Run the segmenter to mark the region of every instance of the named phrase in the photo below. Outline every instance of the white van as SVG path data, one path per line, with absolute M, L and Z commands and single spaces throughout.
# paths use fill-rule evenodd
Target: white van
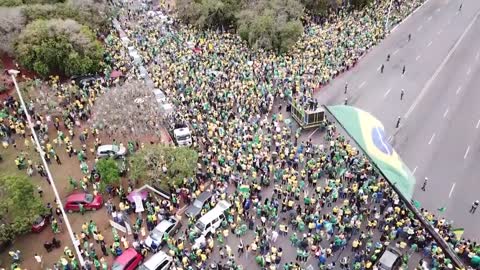
M 231 204 L 226 201 L 222 200 L 218 201 L 217 205 L 198 220 L 195 225 L 195 229 L 200 235 L 205 236 L 210 233 L 214 233 L 220 226 L 225 219 L 225 211 L 230 208 Z
M 164 270 L 173 269 L 173 258 L 162 251 L 160 251 L 155 254 L 138 268 L 140 270 Z

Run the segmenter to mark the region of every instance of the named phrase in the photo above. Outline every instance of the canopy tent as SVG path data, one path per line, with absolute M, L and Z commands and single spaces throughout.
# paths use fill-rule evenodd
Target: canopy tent
M 369 113 L 360 109 L 354 107 L 342 105 L 326 106 L 326 109 L 333 115 L 336 120 L 344 129 L 385 177 L 390 184 L 394 185 L 405 198 L 410 201 L 413 195 L 416 180 L 412 173 L 389 143 L 386 137 L 383 124 L 377 119 Z

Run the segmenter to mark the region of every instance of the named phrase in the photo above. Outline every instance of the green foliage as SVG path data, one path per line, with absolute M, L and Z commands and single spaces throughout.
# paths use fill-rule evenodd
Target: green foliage
M 76 1 L 74 2 L 40 5 L 28 5 L 21 8 L 28 23 L 41 19 L 46 20 L 55 18 L 58 19 L 71 19 L 88 26 L 93 29 L 101 29 L 107 26 L 108 22 L 108 16 L 106 16 L 106 5 L 100 1 L 95 2 L 89 1 L 81 1 L 81 4 Z
M 21 31 L 25 27 L 26 23 L 25 18 L 20 7 L 15 8 L 15 7 L 8 8 L 0 7 L 0 52 L 3 52 L 13 56 L 14 52 L 14 43 Z
M 370 3 L 374 2 L 372 1 L 374 0 L 350 0 L 349 2 L 352 7 L 356 9 L 361 9 L 363 8 Z
M 333 8 L 335 5 L 335 1 L 331 0 L 301 0 L 302 3 L 305 7 L 309 14 L 323 16 L 327 16 L 328 14 L 329 9 Z
M 100 43 L 96 40 L 95 36 L 88 27 L 80 25 L 75 21 L 69 19 L 65 20 L 55 19 L 50 20 L 38 20 L 28 25 L 21 33 L 15 47 L 17 58 L 22 65 L 34 71 L 43 76 L 46 76 L 54 72 L 64 74 L 68 76 L 94 73 L 99 70 L 103 53 L 103 49 Z
M 0 177 L 0 196 L 3 200 L 0 200 L 0 223 L 5 225 L 0 226 L 0 242 L 12 240 L 15 236 L 29 232 L 34 221 L 38 215 L 46 213 L 46 209 L 39 197 L 36 196 L 35 187 L 29 179 L 25 176 L 20 176 L 7 175 Z
M 107 158 L 109 159 L 101 159 L 95 164 L 95 168 L 96 168 L 101 178 L 100 185 L 100 190 L 105 191 L 106 187 L 109 186 L 115 186 L 119 184 L 120 184 L 120 167 L 119 169 L 118 164 L 114 159 L 110 158 Z
M 261 1 L 250 8 L 241 11 L 238 17 L 238 32 L 241 37 L 248 42 L 249 45 L 255 48 L 261 48 L 274 50 L 280 53 L 284 53 L 296 42 L 303 32 L 303 26 L 300 20 L 303 14 L 303 7 L 301 3 L 296 0 L 274 0 L 270 1 Z
M 49 4 L 62 3 L 66 1 L 64 0 L 0 0 L 0 6 L 9 7 L 24 5 L 41 4 Z
M 5 7 L 9 7 L 18 6 L 23 4 L 23 1 L 21 0 L 0 0 L 0 6 Z
M 214 28 L 221 27 L 230 28 L 231 26 L 235 26 L 236 17 L 235 16 L 239 10 L 241 1 L 235 0 L 177 0 L 176 2 L 177 10 L 179 10 L 180 19 L 186 22 L 194 25 L 200 28 Z
M 184 147 L 177 147 L 158 145 L 149 145 L 134 154 L 130 159 L 130 178 L 137 180 L 142 180 L 152 185 L 169 186 L 177 186 L 181 184 L 185 178 L 189 178 L 195 175 L 198 153 L 192 149 Z M 162 167 L 165 166 L 167 169 L 167 173 L 163 173 Z

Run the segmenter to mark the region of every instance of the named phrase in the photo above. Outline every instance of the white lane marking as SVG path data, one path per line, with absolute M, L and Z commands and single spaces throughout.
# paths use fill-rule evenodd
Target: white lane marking
M 469 152 L 470 148 L 470 146 L 468 146 L 464 155 L 464 158 L 465 160 Z
M 384 95 L 384 98 L 390 93 L 391 89 L 392 88 L 388 89 Z
M 469 67 L 466 74 L 469 75 L 471 72 L 471 68 Z
M 429 18 L 428 16 L 428 21 L 431 21 L 432 20 L 432 16 L 430 16 Z
M 359 86 L 359 88 L 362 88 L 366 83 L 366 81 L 363 81 Z
M 455 187 L 456 183 L 454 182 L 452 185 L 449 195 L 449 199 L 451 197 Z
M 478 60 L 480 56 L 480 52 L 477 52 L 475 59 L 478 61 Z
M 476 129 L 478 129 L 480 125 L 480 120 L 479 120 L 476 125 Z
M 317 132 L 319 128 L 316 129 L 307 137 L 310 138 Z
M 437 7 L 436 12 L 439 12 L 440 10 L 440 8 L 438 8 Z
M 427 47 L 431 46 L 432 45 L 432 41 L 430 41 L 427 45 Z
M 393 136 L 390 136 L 387 141 L 390 143 L 393 139 Z
M 456 91 L 456 95 L 458 95 L 462 88 L 462 86 L 459 86 Z
M 442 29 L 438 31 L 437 34 L 438 35 L 439 35 L 444 31 Z
M 421 30 L 423 27 L 421 24 L 418 28 L 417 26 L 417 31 L 421 31 Z
M 412 175 L 414 175 L 418 167 L 417 165 L 412 172 Z
M 395 31 L 397 27 L 398 27 L 402 24 L 404 23 L 414 14 L 430 0 L 426 0 L 424 3 L 419 6 L 404 19 L 394 27 L 391 31 L 391 32 Z
M 447 25 L 450 25 L 451 24 L 451 20 L 450 18 L 447 22 Z
M 446 117 L 449 111 L 449 108 L 447 108 L 443 115 L 444 119 Z
M 421 57 L 422 56 L 418 55 L 415 60 L 418 61 Z
M 378 72 L 381 68 L 381 64 L 377 69 Z
M 430 139 L 428 143 L 429 145 L 433 142 L 433 138 L 434 139 L 436 134 L 434 132 Z
M 404 117 L 404 119 L 408 118 L 408 117 L 412 112 L 418 104 L 421 101 L 433 82 L 446 64 L 450 58 L 453 53 L 455 52 L 459 45 L 473 25 L 477 19 L 480 13 L 480 11 L 478 11 L 475 16 L 474 18 L 467 27 L 450 51 L 444 59 L 442 63 L 440 64 L 435 72 L 432 76 L 427 82 L 424 87 L 407 112 Z
M 393 53 L 393 55 L 397 54 L 399 50 L 400 49 L 396 49 Z

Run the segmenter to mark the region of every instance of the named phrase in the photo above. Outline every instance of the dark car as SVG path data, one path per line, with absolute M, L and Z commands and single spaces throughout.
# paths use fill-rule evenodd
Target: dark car
M 191 218 L 197 218 L 205 204 L 210 203 L 212 197 L 212 193 L 207 191 L 204 191 L 196 198 L 192 205 L 190 205 L 187 209 L 186 208 L 185 215 Z
M 50 224 L 51 216 L 52 215 L 48 214 L 46 215 L 39 215 L 34 221 L 32 225 L 31 231 L 35 233 L 38 233 L 42 231 Z
M 402 253 L 398 250 L 392 247 L 387 247 L 373 268 L 375 269 L 382 270 L 397 270 L 400 268 L 401 262 Z
M 75 76 L 71 77 L 71 80 L 75 81 L 75 84 L 80 87 L 84 87 L 95 84 L 97 82 L 101 84 L 105 83 L 104 82 L 103 78 L 99 76 L 95 75 L 86 75 L 82 76 Z

